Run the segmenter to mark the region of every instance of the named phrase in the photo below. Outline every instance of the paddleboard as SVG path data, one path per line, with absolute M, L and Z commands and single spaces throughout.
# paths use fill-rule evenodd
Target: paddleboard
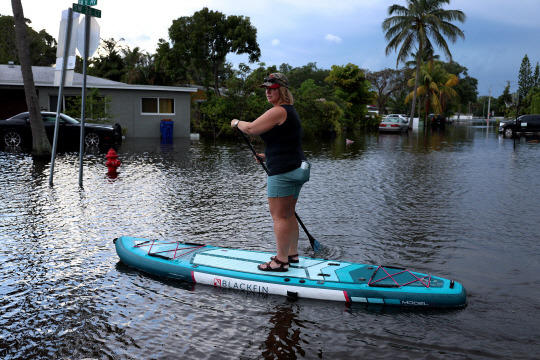
M 307 298 L 369 304 L 420 307 L 437 307 L 441 308 L 460 307 L 466 305 L 466 289 L 459 283 L 448 279 L 416 272 L 395 266 L 371 265 L 343 261 L 301 257 L 299 263 L 290 265 L 288 272 L 267 272 L 258 270 L 257 265 L 269 261 L 273 254 L 266 252 L 215 247 L 201 244 L 185 243 L 173 240 L 154 240 L 125 236 L 113 240 L 120 259 L 124 264 L 150 274 L 229 289 L 243 290 L 263 294 L 271 294 L 288 296 L 294 298 Z

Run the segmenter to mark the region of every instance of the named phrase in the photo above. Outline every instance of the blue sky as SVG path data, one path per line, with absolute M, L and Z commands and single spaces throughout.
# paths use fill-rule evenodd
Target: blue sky
M 333 65 L 343 65 L 351 63 L 373 71 L 396 67 L 396 54 L 385 55 L 386 40 L 381 29 L 381 22 L 388 17 L 387 8 L 393 4 L 405 4 L 405 0 L 278 0 L 268 1 L 246 0 L 194 0 L 190 1 L 168 0 L 138 1 L 99 0 L 96 7 L 102 11 L 100 22 L 101 38 L 125 38 L 125 43 L 132 48 L 137 46 L 153 54 L 159 38 L 168 39 L 168 29 L 174 19 L 183 16 L 189 16 L 204 7 L 230 15 L 248 16 L 257 30 L 257 38 L 262 54 L 260 61 L 270 65 L 289 64 L 293 66 L 302 66 L 314 61 L 319 68 L 328 69 Z M 468 69 L 468 74 L 479 80 L 478 89 L 479 95 L 488 95 L 490 88 L 494 97 L 499 96 L 509 80 L 512 92 L 516 92 L 519 68 L 524 55 L 528 55 L 533 68 L 540 59 L 540 20 L 540 0 L 453 0 L 445 8 L 462 10 L 468 18 L 464 24 L 456 23 L 465 33 L 465 39 L 450 45 L 454 60 Z M 77 1 L 39 0 L 22 0 L 25 16 L 30 19 L 35 30 L 44 29 L 58 39 L 61 11 Z M 0 5 L 0 15 L 12 15 L 11 2 L 3 1 Z M 236 65 L 248 58 L 241 56 L 230 56 L 229 61 Z

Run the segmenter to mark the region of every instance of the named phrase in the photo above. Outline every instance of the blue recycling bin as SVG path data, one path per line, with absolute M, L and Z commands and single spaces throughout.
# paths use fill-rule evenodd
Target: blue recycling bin
M 175 122 L 170 119 L 162 119 L 160 125 L 160 129 L 162 143 L 163 142 L 171 143 L 173 139 L 173 129 L 174 123 Z

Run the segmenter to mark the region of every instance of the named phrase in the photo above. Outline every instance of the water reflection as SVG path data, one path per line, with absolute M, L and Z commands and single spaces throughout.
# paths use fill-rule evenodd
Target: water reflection
M 292 302 L 287 302 L 277 307 L 274 313 L 269 320 L 270 330 L 266 339 L 263 344 L 261 356 L 265 359 L 293 359 L 306 356 L 306 352 L 302 347 L 301 335 L 302 331 L 302 325 L 298 318 L 298 311 Z

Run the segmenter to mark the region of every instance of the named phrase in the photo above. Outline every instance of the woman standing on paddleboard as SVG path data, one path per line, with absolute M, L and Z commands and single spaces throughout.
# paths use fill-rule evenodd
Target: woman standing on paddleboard
M 249 135 L 260 135 L 266 145 L 265 154 L 257 154 L 259 158 L 265 162 L 268 169 L 267 186 L 269 209 L 273 220 L 275 237 L 277 248 L 277 254 L 268 262 L 257 266 L 260 271 L 287 271 L 290 263 L 299 263 L 298 250 L 299 227 L 295 215 L 295 208 L 302 185 L 309 180 L 310 166 L 304 155 L 301 142 L 302 134 L 300 119 L 293 105 L 293 97 L 288 88 L 288 80 L 282 73 L 274 73 L 265 79 L 261 87 L 265 88 L 267 100 L 274 106 L 252 122 L 241 121 L 237 119 L 230 121 L 232 126 Z

